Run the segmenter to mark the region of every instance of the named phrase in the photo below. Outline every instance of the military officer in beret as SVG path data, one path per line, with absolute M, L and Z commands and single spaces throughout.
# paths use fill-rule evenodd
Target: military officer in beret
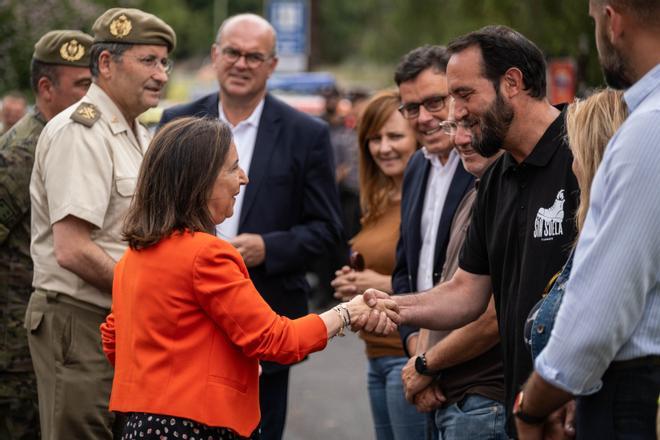
M 136 119 L 143 111 L 158 104 L 171 67 L 169 55 L 175 46 L 176 38 L 173 29 L 159 18 L 136 9 L 114 8 L 102 14 L 93 25 L 94 38 L 91 50 L 92 85 L 80 102 L 59 114 L 46 125 L 37 145 L 30 189 L 32 212 L 31 231 L 32 235 L 31 254 L 34 264 L 34 290 L 30 298 L 26 315 L 30 351 L 38 381 L 41 430 L 46 439 L 110 439 L 113 435 L 113 415 L 107 410 L 113 372 L 102 352 L 99 327 L 110 310 L 113 268 L 127 246 L 121 236 L 121 226 L 133 194 L 141 162 L 150 140 L 150 134 Z
M 83 97 L 92 81 L 89 66 L 92 37 L 79 31 L 67 30 L 55 30 L 43 35 L 35 45 L 31 66 L 31 83 L 35 96 L 35 107 L 0 138 L 0 439 L 35 439 L 39 437 L 39 422 L 37 400 L 37 387 L 29 352 L 26 331 L 23 327 L 25 312 L 30 295 L 32 280 L 32 262 L 30 258 L 30 208 L 29 185 L 37 141 L 47 121 Z

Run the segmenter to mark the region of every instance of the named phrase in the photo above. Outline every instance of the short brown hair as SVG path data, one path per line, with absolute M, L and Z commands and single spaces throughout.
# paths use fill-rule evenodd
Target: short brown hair
M 216 119 L 186 117 L 176 120 L 163 126 L 152 141 L 141 166 L 135 194 L 128 212 L 123 229 L 123 237 L 132 249 L 141 249 L 150 246 L 177 231 L 207 232 L 213 233 L 215 225 L 208 209 L 207 202 L 218 174 L 227 157 L 232 138 L 231 130 L 228 125 Z
M 508 27 L 501 25 L 490 25 L 458 37 L 448 44 L 447 48 L 450 57 L 469 48 L 475 47 L 479 48 L 482 58 L 482 73 L 493 85 L 495 90 L 499 90 L 500 80 L 511 67 L 522 71 L 524 88 L 532 98 L 541 99 L 546 96 L 546 65 L 543 53 L 533 42 L 518 32 Z
M 604 5 L 609 5 L 616 9 L 626 13 L 635 18 L 638 22 L 651 27 L 656 28 L 660 27 L 659 18 L 660 20 L 660 2 L 657 0 L 592 0 L 595 4 Z
M 360 204 L 363 215 L 360 222 L 365 225 L 373 223 L 385 213 L 390 195 L 395 189 L 395 183 L 393 179 L 382 172 L 376 163 L 369 150 L 369 141 L 384 125 L 393 113 L 397 111 L 400 101 L 399 93 L 392 91 L 384 91 L 375 95 L 366 105 L 358 125 L 359 159 Z

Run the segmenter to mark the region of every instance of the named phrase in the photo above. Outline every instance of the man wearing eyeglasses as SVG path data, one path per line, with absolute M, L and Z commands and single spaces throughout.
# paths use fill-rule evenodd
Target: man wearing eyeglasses
M 50 120 L 42 132 L 37 144 L 30 188 L 32 214 L 31 227 L 31 256 L 34 263 L 33 293 L 30 298 L 26 315 L 30 351 L 37 378 L 41 431 L 45 439 L 111 439 L 113 435 L 113 417 L 107 408 L 114 371 L 102 353 L 99 329 L 110 309 L 114 265 L 127 247 L 121 236 L 122 223 L 132 197 L 141 163 L 150 141 L 150 134 L 136 119 L 139 114 L 158 104 L 161 92 L 168 79 L 169 66 L 168 55 L 175 47 L 176 37 L 171 27 L 157 17 L 136 9 L 113 8 L 101 15 L 93 25 L 94 40 L 89 53 L 92 84 L 81 100 Z M 87 50 L 75 39 L 58 48 L 59 53 L 68 60 L 82 57 Z
M 217 117 L 231 125 L 239 155 L 240 166 L 249 173 L 250 184 L 241 189 L 234 208 L 234 215 L 217 227 L 218 235 L 230 241 L 243 256 L 253 282 L 272 308 L 280 314 L 293 318 L 306 314 L 309 287 L 304 277 L 305 267 L 312 260 L 328 250 L 341 239 L 341 227 L 337 190 L 335 185 L 332 153 L 327 124 L 295 110 L 267 93 L 265 83 L 277 65 L 275 30 L 266 20 L 254 14 L 241 14 L 227 19 L 221 26 L 211 50 L 211 57 L 218 79 L 220 90 L 191 103 L 169 109 L 164 112 L 161 125 L 179 117 L 192 115 Z M 265 362 L 260 380 L 261 427 L 263 440 L 280 439 L 283 433 L 286 414 L 289 368 L 278 364 Z
M 453 117 L 447 83 L 446 68 L 449 57 L 445 48 L 440 46 L 422 46 L 405 55 L 396 70 L 395 77 L 401 97 L 400 112 L 410 123 L 423 147 L 409 162 L 403 185 L 401 231 L 397 251 L 397 262 L 393 277 L 393 287 L 396 294 L 430 289 L 441 280 L 451 226 L 457 209 L 464 198 L 474 188 L 474 177 L 466 171 L 454 146 L 451 123 L 446 120 Z M 430 430 L 446 439 L 468 438 L 477 433 L 485 438 L 496 438 L 503 434 L 504 414 L 501 403 L 503 399 L 503 375 L 495 311 L 492 306 L 478 321 L 450 333 L 402 326 L 400 330 L 407 352 L 411 358 L 401 372 L 406 398 L 417 406 L 419 411 L 431 413 Z

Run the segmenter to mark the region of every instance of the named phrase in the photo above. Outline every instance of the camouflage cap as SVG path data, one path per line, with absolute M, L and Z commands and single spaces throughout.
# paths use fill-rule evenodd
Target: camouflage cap
M 34 47 L 33 59 L 44 63 L 51 64 L 66 65 L 84 67 L 89 67 L 90 63 L 90 49 L 93 40 L 91 36 L 79 31 L 73 30 L 53 30 L 42 36 L 37 42 Z
M 170 53 L 176 46 L 176 35 L 172 28 L 161 19 L 153 15 L 137 9 L 127 8 L 112 8 L 103 13 L 95 22 L 92 28 L 94 36 L 94 43 L 123 43 L 153 45 L 166 45 Z

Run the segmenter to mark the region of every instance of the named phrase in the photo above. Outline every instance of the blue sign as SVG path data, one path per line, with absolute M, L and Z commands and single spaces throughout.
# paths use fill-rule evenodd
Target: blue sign
M 292 65 L 288 68 L 282 65 L 287 70 L 304 70 L 306 67 L 309 50 L 308 38 L 309 6 L 308 0 L 270 0 L 267 9 L 269 22 L 273 25 L 277 35 L 277 52 L 281 64 L 287 64 L 287 61 L 293 61 Z

